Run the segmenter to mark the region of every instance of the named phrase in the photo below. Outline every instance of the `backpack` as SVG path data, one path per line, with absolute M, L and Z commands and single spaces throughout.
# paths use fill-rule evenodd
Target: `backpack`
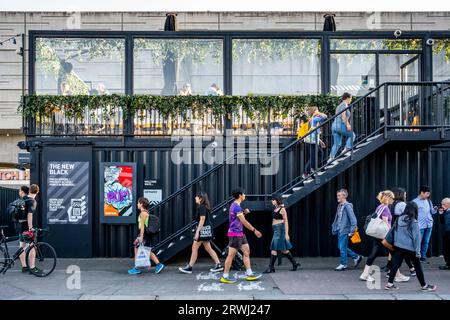
M 20 219 L 21 220 L 26 220 L 27 216 L 26 209 L 26 204 L 24 199 L 16 199 L 15 201 L 11 202 L 8 206 L 6 211 L 9 218 L 11 222 L 18 223 Z
M 149 214 L 149 223 L 147 227 L 145 229 L 145 233 L 150 234 L 156 234 L 160 232 L 160 221 L 159 217 L 155 216 L 156 215 Z

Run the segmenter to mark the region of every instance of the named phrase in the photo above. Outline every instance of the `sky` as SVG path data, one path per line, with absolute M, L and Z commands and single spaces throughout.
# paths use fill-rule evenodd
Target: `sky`
M 450 11 L 450 1 L 446 0 L 338 0 L 326 0 L 212 0 L 95 0 L 0 0 L 0 11 L 17 11 L 40 12 L 44 11 L 51 12 L 59 11 L 70 12 L 97 11 L 108 12 L 134 12 L 141 11 L 164 12 L 172 11 L 177 12 L 203 12 L 208 11 L 215 12 L 240 11 L 244 12 L 285 11 L 295 11 L 299 12 L 306 11 L 331 12 L 353 11 L 354 12 L 367 11 L 371 12 L 376 11 Z

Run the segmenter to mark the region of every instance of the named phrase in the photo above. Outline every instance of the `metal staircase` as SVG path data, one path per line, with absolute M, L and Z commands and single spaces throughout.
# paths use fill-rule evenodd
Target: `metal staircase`
M 430 144 L 441 143 L 450 140 L 450 82 L 422 82 L 420 83 L 386 83 L 372 90 L 352 103 L 348 108 L 328 119 L 300 139 L 294 141 L 280 151 L 272 153 L 270 157 L 278 161 L 281 169 L 270 178 L 271 182 L 259 195 L 253 194 L 248 195 L 244 206 L 255 211 L 271 210 L 270 200 L 273 194 L 281 194 L 287 209 L 390 141 L 398 141 L 416 139 Z M 220 186 L 215 177 L 226 178 L 230 169 L 227 163 L 239 155 L 234 154 L 170 196 L 153 209 L 157 215 L 167 211 L 168 207 L 175 208 L 182 198 L 185 203 L 192 202 L 194 190 L 207 190 L 208 180 L 212 180 L 215 187 Z M 165 232 L 166 236 L 155 246 L 154 251 L 162 261 L 169 259 L 192 243 L 192 230 L 196 227 L 191 215 L 189 221 L 186 225 L 171 232 Z M 346 153 L 338 153 L 332 162 L 327 161 L 333 141 L 332 126 L 334 120 L 348 110 L 351 114 L 351 126 L 356 136 L 351 148 Z M 219 192 L 214 192 L 216 205 L 211 212 L 213 226 L 217 227 L 228 220 L 228 207 L 232 200 L 226 188 L 221 187 Z M 327 147 L 322 149 L 318 143 L 308 143 L 320 137 Z M 309 168 L 313 169 L 313 173 L 305 171 Z M 222 181 L 222 185 L 228 182 Z

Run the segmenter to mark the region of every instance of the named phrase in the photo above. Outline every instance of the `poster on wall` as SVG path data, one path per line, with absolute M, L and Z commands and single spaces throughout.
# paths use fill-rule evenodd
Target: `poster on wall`
M 83 224 L 85 225 L 89 223 L 88 207 L 89 199 L 89 162 L 52 161 L 47 163 L 47 224 Z
M 101 176 L 100 178 L 101 204 L 100 221 L 103 223 L 113 223 L 124 224 L 135 223 L 136 201 L 136 163 L 102 163 L 100 172 Z
M 144 183 L 144 191 L 143 189 L 144 197 L 149 200 L 151 206 L 155 206 L 156 205 L 162 201 L 162 186 L 159 180 L 153 179 L 151 180 L 145 180 Z

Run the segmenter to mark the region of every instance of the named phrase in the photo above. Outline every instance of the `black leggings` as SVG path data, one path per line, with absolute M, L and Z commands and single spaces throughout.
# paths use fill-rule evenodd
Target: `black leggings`
M 418 281 L 423 288 L 426 284 L 422 267 L 420 260 L 416 256 L 415 252 L 396 247 L 392 253 L 393 263 L 388 282 L 393 283 L 396 274 L 402 263 L 405 258 L 409 258 L 414 266 L 416 271 Z
M 370 254 L 367 259 L 366 264 L 367 266 L 371 266 L 374 264 L 373 263 L 378 256 L 383 253 L 383 249 L 384 247 L 382 244 L 382 240 L 374 238 L 372 238 L 372 249 Z

